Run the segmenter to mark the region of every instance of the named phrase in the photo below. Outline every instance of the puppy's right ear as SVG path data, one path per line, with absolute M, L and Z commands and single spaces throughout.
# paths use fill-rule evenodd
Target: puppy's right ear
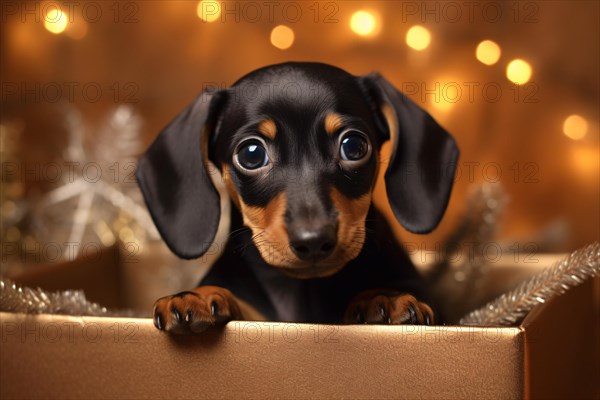
M 366 89 L 367 98 L 375 113 L 380 116 L 379 127 L 382 133 L 382 139 L 392 139 L 392 149 L 390 161 L 385 174 L 386 191 L 391 208 L 399 222 L 409 231 L 415 233 L 428 233 L 436 227 L 442 218 L 447 206 L 454 179 L 454 173 L 459 155 L 459 151 L 455 141 L 449 133 L 443 128 L 423 109 L 413 102 L 379 74 L 371 74 L 360 78 L 361 86 Z
M 220 198 L 207 171 L 207 158 L 209 137 L 214 129 L 225 92 L 207 92 L 202 93 L 189 107 L 180 114 L 162 131 L 139 161 L 136 176 L 148 208 L 158 230 L 171 251 L 181 258 L 189 259 L 201 257 L 212 244 L 218 228 L 220 219 Z

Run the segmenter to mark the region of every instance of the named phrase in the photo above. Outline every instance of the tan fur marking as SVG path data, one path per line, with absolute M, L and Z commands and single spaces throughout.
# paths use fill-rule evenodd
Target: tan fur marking
M 343 120 L 342 116 L 336 113 L 330 113 L 326 115 L 324 122 L 325 130 L 327 134 L 332 135 L 336 133 L 339 128 L 341 128 L 343 124 Z
M 280 193 L 270 201 L 266 208 L 248 206 L 240 198 L 240 209 L 242 213 L 245 225 L 251 229 L 253 234 L 253 240 L 261 255 L 266 262 L 277 267 L 288 267 L 300 262 L 290 250 L 288 245 L 289 241 L 284 218 L 287 202 L 285 193 Z
M 209 161 L 208 153 L 210 132 L 208 132 L 208 129 L 205 125 L 202 129 L 201 136 L 200 151 L 202 155 L 202 158 L 204 166 L 207 170 L 207 172 L 209 167 L 208 164 L 208 159 Z
M 398 124 L 395 112 L 390 105 L 386 104 L 383 105 L 381 110 L 387 122 L 390 133 L 390 137 L 392 142 L 392 146 L 395 146 L 395 142 L 397 139 L 398 128 Z
M 263 259 L 269 264 L 283 269 L 292 276 L 299 278 L 309 278 L 332 275 L 359 254 L 365 241 L 365 219 L 371 203 L 371 191 L 358 199 L 349 199 L 333 187 L 330 194 L 334 206 L 338 211 L 338 243 L 331 256 L 315 265 L 307 265 L 296 256 L 290 248 L 286 225 L 284 219 L 287 203 L 285 193 L 281 193 L 271 200 L 265 208 L 249 206 L 240 197 L 230 183 L 226 185 L 229 191 L 235 193 L 244 220 L 244 224 L 252 230 L 253 240 Z
M 335 260 L 343 265 L 356 257 L 362 249 L 365 239 L 365 221 L 371 202 L 371 192 L 367 193 L 358 199 L 350 199 L 345 196 L 336 189 L 332 188 L 330 194 L 334 207 L 339 211 L 338 222 L 338 244 L 335 251 L 329 258 Z
M 370 193 L 365 194 L 357 199 L 350 199 L 334 188 L 332 188 L 330 195 L 334 205 L 340 213 L 340 222 L 348 225 L 360 222 L 365 218 L 371 202 Z
M 338 222 L 337 243 L 336 247 L 331 255 L 314 266 L 306 266 L 303 268 L 289 268 L 285 271 L 293 277 L 301 279 L 331 276 L 341 270 L 345 265 L 359 254 L 364 244 L 365 238 L 365 221 L 371 202 L 371 192 L 367 193 L 363 196 L 357 199 L 350 199 L 343 195 L 337 189 L 331 188 L 330 195 L 333 204 L 338 212 Z
M 274 140 L 276 136 L 277 132 L 277 128 L 275 123 L 273 120 L 267 119 L 268 120 L 264 120 L 259 124 L 258 128 L 259 132 L 269 139 Z
M 225 184 L 226 189 L 230 197 L 239 210 L 240 208 L 240 197 L 234 184 L 231 178 L 232 174 L 229 164 L 222 164 L 222 178 Z

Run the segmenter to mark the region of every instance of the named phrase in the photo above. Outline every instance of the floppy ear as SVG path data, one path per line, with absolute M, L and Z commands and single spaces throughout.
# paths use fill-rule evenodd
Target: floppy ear
M 208 136 L 213 126 L 221 92 L 204 92 L 185 110 L 180 114 L 162 131 L 139 161 L 136 176 L 148 208 L 158 230 L 171 251 L 181 258 L 190 259 L 199 257 L 205 253 L 212 243 L 218 228 L 220 217 L 220 198 L 206 169 Z
M 385 176 L 386 188 L 389 202 L 397 220 L 409 231 L 415 233 L 428 233 L 438 225 L 445 211 L 452 187 L 459 151 L 454 140 L 430 115 L 391 85 L 385 78 L 378 74 L 371 74 L 362 78 L 363 85 L 366 86 L 371 102 L 375 104 L 376 112 L 388 122 L 383 134 L 392 140 L 392 149 L 391 158 Z

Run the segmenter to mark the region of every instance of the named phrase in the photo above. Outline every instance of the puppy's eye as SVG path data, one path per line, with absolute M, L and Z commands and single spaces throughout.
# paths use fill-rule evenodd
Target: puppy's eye
M 263 144 L 254 138 L 243 143 L 238 150 L 236 156 L 238 164 L 243 168 L 249 170 L 254 170 L 266 166 L 269 161 L 268 153 Z
M 340 156 L 342 160 L 349 161 L 355 161 L 363 159 L 367 155 L 369 151 L 369 145 L 366 138 L 361 134 L 352 132 L 348 132 L 342 139 L 340 143 Z

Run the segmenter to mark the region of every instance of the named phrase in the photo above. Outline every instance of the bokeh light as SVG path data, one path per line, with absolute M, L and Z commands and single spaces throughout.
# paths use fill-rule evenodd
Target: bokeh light
M 477 46 L 476 53 L 476 58 L 482 63 L 486 65 L 492 65 L 498 62 L 501 54 L 501 50 L 498 44 L 490 40 L 484 40 Z
M 585 118 L 575 114 L 566 118 L 563 124 L 563 133 L 568 137 L 574 140 L 579 140 L 585 137 L 587 133 L 588 128 L 588 124 Z
M 435 89 L 435 93 L 433 93 L 429 96 L 429 101 L 433 108 L 443 113 L 450 111 L 460 99 L 461 95 L 461 89 L 458 83 L 458 80 L 445 77 L 436 80 L 434 84 Z
M 272 30 L 270 40 L 271 38 L 271 44 L 276 47 L 283 50 L 287 49 L 292 46 L 294 41 L 295 37 L 294 33 L 292 29 L 284 25 L 278 25 Z
M 425 49 L 429 46 L 431 39 L 431 35 L 429 31 L 425 28 L 421 26 L 417 25 L 410 28 L 407 33 L 406 38 L 406 43 L 412 48 L 416 50 L 421 51 Z
M 221 12 L 221 6 L 219 1 L 209 0 L 203 0 L 198 3 L 197 10 L 197 14 L 200 19 L 206 22 L 213 22 L 219 19 Z
M 70 37 L 77 40 L 83 39 L 87 34 L 88 30 L 87 23 L 81 18 L 79 19 L 74 19 L 67 29 L 65 33 Z
M 380 28 L 380 24 L 376 15 L 372 12 L 364 10 L 359 10 L 352 15 L 350 22 L 350 27 L 352 31 L 358 35 L 368 37 L 374 36 L 378 33 Z
M 573 174 L 574 178 L 578 178 L 587 185 L 590 185 L 590 182 L 598 181 L 598 177 L 600 169 L 600 154 L 596 146 L 587 146 L 575 145 L 570 149 L 572 166 L 575 174 Z M 564 155 L 568 154 L 566 151 Z
M 516 84 L 520 85 L 528 82 L 531 77 L 532 73 L 532 69 L 530 65 L 525 61 L 521 59 L 515 59 L 510 62 L 507 67 L 506 71 L 506 75 L 509 80 Z
M 54 34 L 60 34 L 66 29 L 68 21 L 68 17 L 65 12 L 60 10 L 56 8 L 51 8 L 47 13 L 45 17 L 44 24 L 45 28 L 50 32 Z

